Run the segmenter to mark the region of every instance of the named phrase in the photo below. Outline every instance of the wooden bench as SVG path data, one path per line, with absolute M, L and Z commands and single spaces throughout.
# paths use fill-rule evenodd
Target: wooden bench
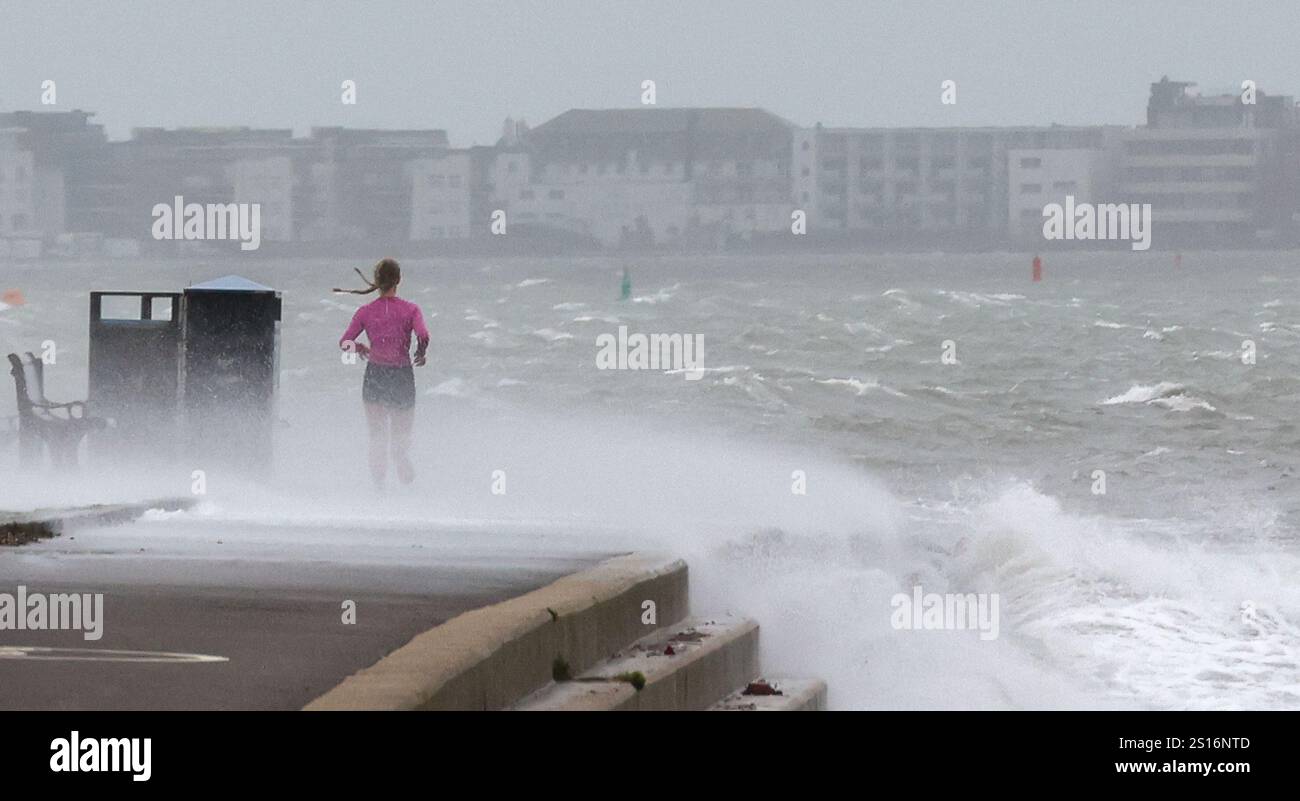
M 50 462 L 58 469 L 76 467 L 79 444 L 89 431 L 104 428 L 107 424 L 104 419 L 86 416 L 86 402 L 54 403 L 45 398 L 43 362 L 28 351 L 26 361 L 12 353 L 8 355 L 17 396 L 19 457 L 21 467 L 34 467 L 40 462 L 42 445 L 49 455 Z

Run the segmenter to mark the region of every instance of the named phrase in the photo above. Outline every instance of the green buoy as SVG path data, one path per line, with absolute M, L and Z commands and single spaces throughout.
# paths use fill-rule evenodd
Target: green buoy
M 624 266 L 621 286 L 621 293 L 620 300 L 627 301 L 631 295 L 631 280 L 628 268 Z

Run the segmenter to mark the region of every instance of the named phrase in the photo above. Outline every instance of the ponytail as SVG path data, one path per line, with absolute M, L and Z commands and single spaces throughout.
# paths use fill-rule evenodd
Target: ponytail
M 401 277 L 399 264 L 393 259 L 385 258 L 376 264 L 373 273 L 373 279 L 368 279 L 358 268 L 353 269 L 366 285 L 364 289 L 353 289 L 333 288 L 332 292 L 363 295 L 377 291 L 386 292 L 394 288 L 400 283 Z

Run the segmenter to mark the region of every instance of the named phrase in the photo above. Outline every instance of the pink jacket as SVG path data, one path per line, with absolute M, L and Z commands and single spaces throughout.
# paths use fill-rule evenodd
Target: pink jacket
M 369 361 L 387 366 L 410 366 L 410 340 L 413 331 L 418 339 L 417 353 L 423 354 L 429 345 L 430 335 L 418 305 L 396 297 L 381 297 L 358 309 L 340 341 L 340 347 L 346 347 L 345 343 L 352 342 L 364 331 L 369 341 Z

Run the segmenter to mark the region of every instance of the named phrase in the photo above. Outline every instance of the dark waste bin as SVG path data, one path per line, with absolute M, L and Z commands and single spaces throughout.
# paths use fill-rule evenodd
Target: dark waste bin
M 277 414 L 281 297 L 276 290 L 234 275 L 185 288 L 182 307 L 183 347 L 183 393 L 187 454 L 196 469 L 203 469 L 205 460 L 260 472 L 270 467 L 273 454 L 273 437 Z
M 176 455 L 178 441 L 181 359 L 180 293 L 100 291 L 90 294 L 88 366 L 88 405 L 97 417 L 113 420 L 114 426 L 92 432 L 89 445 L 95 461 L 129 460 L 136 463 L 166 460 Z

